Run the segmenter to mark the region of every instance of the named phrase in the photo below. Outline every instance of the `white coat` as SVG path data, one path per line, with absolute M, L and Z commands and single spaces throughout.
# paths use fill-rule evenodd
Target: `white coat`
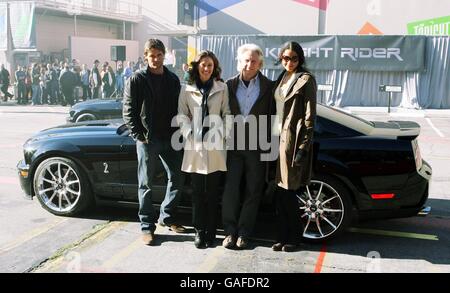
M 228 91 L 226 84 L 220 81 L 214 81 L 207 101 L 209 112 L 209 116 L 215 123 L 208 125 L 212 126 L 202 141 L 202 115 L 201 111 L 202 95 L 196 85 L 188 85 L 183 86 L 180 92 L 177 121 L 180 127 L 181 134 L 185 140 L 184 149 L 184 155 L 182 165 L 182 171 L 190 173 L 205 174 L 209 174 L 218 171 L 227 171 L 226 164 L 226 146 L 225 139 L 231 128 L 226 121 L 226 116 L 230 114 Z

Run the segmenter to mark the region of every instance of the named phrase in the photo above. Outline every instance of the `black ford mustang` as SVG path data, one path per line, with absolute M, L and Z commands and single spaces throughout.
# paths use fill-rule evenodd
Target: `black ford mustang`
M 69 112 L 69 116 L 66 118 L 67 122 L 78 122 L 94 120 L 113 119 L 122 117 L 123 98 L 118 98 L 116 99 L 95 99 L 77 103 L 70 108 Z
M 330 107 L 318 104 L 314 146 L 314 177 L 306 192 L 298 194 L 299 211 L 302 215 L 305 228 L 303 235 L 305 240 L 320 241 L 334 237 L 344 230 L 352 219 L 371 218 L 404 217 L 413 216 L 421 212 L 427 199 L 432 169 L 421 157 L 417 139 L 421 127 L 415 122 L 396 121 L 384 122 L 370 122 Z M 25 193 L 31 198 L 35 196 L 46 210 L 57 215 L 73 215 L 94 204 L 137 204 L 137 160 L 135 143 L 129 135 L 127 127 L 119 120 L 109 121 L 91 121 L 60 126 L 42 131 L 29 139 L 24 145 L 24 159 L 17 163 L 21 185 Z M 160 165 L 154 179 L 154 202 L 161 202 L 164 195 L 166 180 L 163 169 Z M 274 183 L 268 176 L 267 188 L 261 206 L 272 206 Z M 182 205 L 190 206 L 190 188 L 188 179 L 183 195 Z

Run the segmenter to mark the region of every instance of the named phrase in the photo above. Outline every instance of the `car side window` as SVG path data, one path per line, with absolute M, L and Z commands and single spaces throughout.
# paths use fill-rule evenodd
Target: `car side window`
M 315 133 L 315 138 L 325 138 L 346 137 L 356 136 L 360 134 L 352 129 L 330 120 L 319 116 L 316 118 Z

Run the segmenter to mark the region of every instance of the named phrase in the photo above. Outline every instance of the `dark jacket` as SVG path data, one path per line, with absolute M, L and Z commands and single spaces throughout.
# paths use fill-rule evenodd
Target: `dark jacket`
M 263 141 L 270 142 L 271 125 L 270 127 L 271 115 L 276 106 L 270 105 L 274 103 L 273 94 L 273 90 L 274 82 L 266 77 L 261 72 L 258 74 L 260 82 L 260 92 L 258 97 L 251 109 L 249 115 L 254 115 L 259 123 L 259 117 L 264 115 L 267 116 L 267 133 L 268 137 L 262 137 Z M 231 78 L 226 82 L 229 92 L 229 104 L 231 113 L 233 116 L 242 115 L 237 97 L 237 91 L 240 80 L 240 74 Z M 237 150 L 237 137 L 239 133 L 236 129 L 237 123 L 234 123 L 234 144 L 233 149 Z M 257 145 L 257 150 L 261 152 L 259 141 L 260 131 L 258 122 L 256 130 L 257 136 L 255 136 Z M 245 137 L 246 150 L 249 146 L 249 128 L 246 126 Z
M 9 87 L 10 81 L 10 75 L 8 71 L 9 70 L 3 69 L 2 69 L 0 73 L 0 83 L 4 85 L 8 85 Z
M 124 92 L 123 109 L 123 118 L 129 129 L 133 138 L 140 141 L 151 140 L 152 136 L 152 114 L 159 110 L 154 108 L 155 102 L 154 94 L 149 76 L 149 67 L 145 70 L 141 70 L 134 73 L 126 83 Z M 164 98 L 169 104 L 169 109 L 174 112 L 171 114 L 173 118 L 177 115 L 178 101 L 181 88 L 179 78 L 165 67 L 164 66 L 163 81 Z
M 77 84 L 77 79 L 76 74 L 71 71 L 67 69 L 65 69 L 61 72 L 60 81 L 60 85 L 62 90 L 67 90 L 65 91 L 73 90 Z
M 276 183 L 281 187 L 288 190 L 296 190 L 302 186 L 309 185 L 312 175 L 313 151 L 313 138 L 316 114 L 316 98 L 317 88 L 315 78 L 309 73 L 304 72 L 302 73 L 296 73 L 296 80 L 292 85 L 284 101 L 284 107 L 280 140 L 279 159 L 277 164 Z M 294 159 L 299 148 L 306 152 L 300 165 L 294 165 Z M 276 89 L 280 83 L 285 72 L 283 72 L 278 79 L 274 88 Z

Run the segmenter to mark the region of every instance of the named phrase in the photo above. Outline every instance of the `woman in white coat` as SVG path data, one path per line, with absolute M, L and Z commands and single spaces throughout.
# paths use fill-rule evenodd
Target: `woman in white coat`
M 178 122 L 185 142 L 184 147 L 184 154 L 182 166 L 182 171 L 190 173 L 193 187 L 193 225 L 196 232 L 194 244 L 198 248 L 213 247 L 216 234 L 216 219 L 218 208 L 218 202 L 219 188 L 222 176 L 226 170 L 226 151 L 225 140 L 227 131 L 225 126 L 226 116 L 230 114 L 227 85 L 220 78 L 221 69 L 217 57 L 211 51 L 201 51 L 190 66 L 188 83 L 181 90 L 179 99 L 178 116 Z

